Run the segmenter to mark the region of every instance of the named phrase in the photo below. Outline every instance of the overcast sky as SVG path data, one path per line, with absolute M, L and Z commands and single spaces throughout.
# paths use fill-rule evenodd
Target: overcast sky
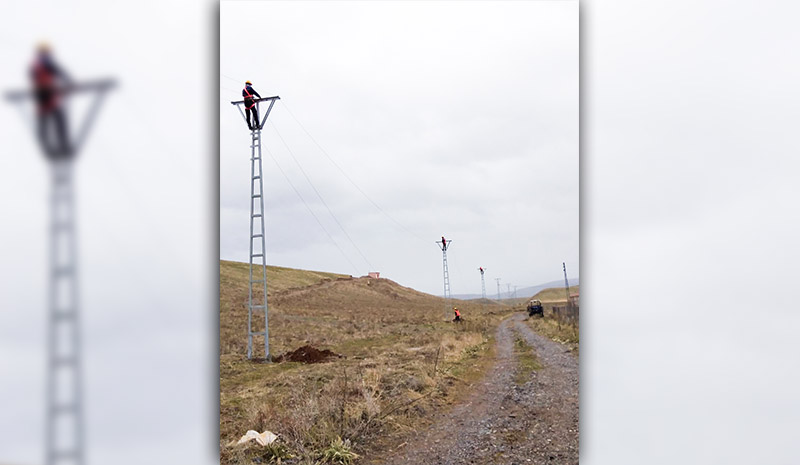
M 448 255 L 452 293 L 480 293 L 479 265 L 487 268 L 487 294 L 494 295 L 498 276 L 504 293 L 509 283 L 521 287 L 562 278 L 561 262 L 566 261 L 571 276 L 578 276 L 578 2 L 439 3 L 405 2 L 223 2 L 221 6 L 220 74 L 220 257 L 227 260 L 248 261 L 249 132 L 230 100 L 239 100 L 244 80 L 251 80 L 261 96 L 280 95 L 263 135 L 268 264 L 359 275 L 375 270 L 403 285 L 438 295 L 442 292 L 442 256 L 435 242 L 443 235 L 454 241 Z

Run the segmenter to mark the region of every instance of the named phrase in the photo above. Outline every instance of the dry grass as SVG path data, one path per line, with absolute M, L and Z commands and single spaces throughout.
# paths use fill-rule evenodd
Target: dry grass
M 561 287 L 557 288 L 550 288 L 544 289 L 528 300 L 535 299 L 540 300 L 543 304 L 547 303 L 559 305 L 564 305 L 567 300 L 565 288 Z M 570 295 L 579 292 L 579 285 L 569 287 Z
M 330 349 L 345 356 L 327 363 L 307 365 L 296 363 L 265 364 L 245 360 L 248 278 L 248 264 L 221 262 L 220 269 L 220 386 L 222 463 L 251 463 L 254 457 L 228 445 L 250 429 L 275 431 L 290 452 L 300 460 L 321 460 L 325 451 L 340 438 L 350 443 L 353 452 L 366 456 L 396 442 L 425 422 L 431 412 L 452 402 L 458 385 L 478 378 L 486 365 L 486 354 L 490 353 L 490 336 L 497 323 L 507 312 L 483 310 L 480 303 L 457 301 L 465 321 L 459 324 L 444 321 L 445 305 L 443 299 L 418 292 L 385 279 L 355 278 L 339 275 L 268 267 L 271 350 L 273 356 L 309 344 L 321 349 Z
M 556 342 L 567 345 L 576 355 L 579 355 L 579 328 L 566 324 L 559 324 L 559 322 L 549 317 L 531 317 L 526 319 L 526 323 L 536 332 Z

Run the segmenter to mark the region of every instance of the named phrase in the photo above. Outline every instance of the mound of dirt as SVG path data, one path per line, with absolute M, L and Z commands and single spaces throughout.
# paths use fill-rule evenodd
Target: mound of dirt
M 320 363 L 325 362 L 333 358 L 343 358 L 344 356 L 335 353 L 329 350 L 320 350 L 310 345 L 306 345 L 295 350 L 281 355 L 274 359 L 275 362 L 282 362 L 287 361 L 305 363 Z

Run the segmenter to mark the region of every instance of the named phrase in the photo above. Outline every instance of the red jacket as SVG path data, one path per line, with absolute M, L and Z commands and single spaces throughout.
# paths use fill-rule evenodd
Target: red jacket
M 60 105 L 60 96 L 57 88 L 59 81 L 68 81 L 68 77 L 55 63 L 48 55 L 38 55 L 31 68 L 31 79 L 32 79 L 39 111 L 42 112 L 48 112 L 56 108 Z

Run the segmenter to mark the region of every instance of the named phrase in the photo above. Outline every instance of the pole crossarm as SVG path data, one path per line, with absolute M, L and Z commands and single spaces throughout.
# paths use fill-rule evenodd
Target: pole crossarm
M 259 124 L 259 129 L 263 127 L 274 105 L 275 101 L 279 100 L 281 98 L 278 96 L 272 96 L 274 97 L 269 97 L 257 99 L 253 100 L 255 107 L 256 116 L 258 115 L 260 108 L 260 102 L 269 101 L 269 106 L 266 111 L 263 118 L 260 119 L 260 121 L 254 121 Z M 240 105 L 244 104 L 244 100 L 240 101 L 232 101 L 231 104 L 236 106 L 242 117 L 246 122 L 248 121 L 247 117 L 242 109 Z
M 258 103 L 264 101 L 278 100 L 281 98 L 278 96 L 272 96 L 274 97 L 269 97 L 256 99 L 252 100 L 256 103 Z M 239 101 L 231 101 L 230 103 L 233 105 L 240 105 L 246 103 L 244 102 L 246 101 L 243 100 Z
M 265 113 L 263 118 L 262 119 L 259 124 L 259 127 L 264 127 L 264 125 L 272 109 L 275 102 L 275 100 L 271 100 L 268 108 Z
M 89 81 L 67 85 L 55 88 L 54 91 L 59 94 L 65 94 L 88 91 L 99 91 L 104 92 L 109 90 L 116 86 L 116 81 L 112 79 L 98 79 L 100 80 Z M 36 97 L 36 89 L 27 89 L 21 90 L 7 91 L 4 96 L 7 101 L 12 102 L 18 102 L 30 98 Z
M 447 250 L 450 246 L 452 242 L 452 240 L 447 240 L 446 244 L 442 244 L 442 242 L 440 241 L 436 241 L 436 243 L 439 247 L 441 251 L 442 249 L 443 251 Z
M 67 95 L 82 92 L 94 92 L 94 98 L 85 116 L 84 120 L 79 126 L 71 145 L 69 156 L 71 157 L 78 153 L 82 149 L 97 115 L 108 91 L 112 90 L 117 84 L 115 80 L 110 78 L 105 78 L 77 83 L 72 83 L 54 88 L 53 93 L 61 95 Z M 9 91 L 5 93 L 5 99 L 13 104 L 21 104 L 26 100 L 36 98 L 37 93 L 36 89 L 21 90 Z M 35 127 L 31 127 L 35 132 Z

